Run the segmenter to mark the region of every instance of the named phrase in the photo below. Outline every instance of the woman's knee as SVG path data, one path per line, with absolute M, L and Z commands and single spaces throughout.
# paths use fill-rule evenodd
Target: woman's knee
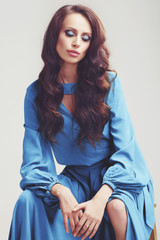
M 127 217 L 126 208 L 124 202 L 119 199 L 112 199 L 107 205 L 107 209 L 108 215 L 109 217 L 115 232 L 116 239 L 126 239 L 127 221 Z
M 109 216 L 109 217 L 114 216 L 117 218 L 121 217 L 119 218 L 125 217 L 126 219 L 126 208 L 124 202 L 119 199 L 114 199 L 110 201 L 107 205 L 107 212 Z

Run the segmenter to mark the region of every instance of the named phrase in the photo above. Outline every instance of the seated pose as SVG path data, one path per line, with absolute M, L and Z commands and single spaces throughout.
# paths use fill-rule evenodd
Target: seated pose
M 23 143 L 23 162 L 21 168 L 22 179 L 20 185 L 23 190 L 15 206 L 9 236 L 9 240 L 70 240 L 75 239 L 114 240 L 148 240 L 154 225 L 154 205 L 152 180 L 144 159 L 136 140 L 134 131 L 124 98 L 120 81 L 115 71 L 111 70 L 109 64 L 109 52 L 104 41 L 106 41 L 104 28 L 100 20 L 92 10 L 82 5 L 67 5 L 60 8 L 53 17 L 45 34 L 42 55 L 44 66 L 37 79 L 27 89 L 25 97 L 24 108 L 25 119 L 24 124 L 25 131 Z M 57 162 L 66 166 L 61 173 L 57 175 L 54 160 L 54 155 Z

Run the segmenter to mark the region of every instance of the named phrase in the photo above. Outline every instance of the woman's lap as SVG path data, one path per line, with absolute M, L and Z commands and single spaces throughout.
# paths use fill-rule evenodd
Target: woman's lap
M 44 203 L 41 198 L 37 197 L 34 193 L 29 190 L 24 190 L 20 196 L 15 206 L 10 233 L 9 240 L 31 240 L 35 239 L 40 240 L 44 239 L 49 240 L 56 239 L 54 240 L 59 240 L 63 239 L 67 240 L 76 239 L 81 239 L 79 238 L 74 238 L 71 233 L 69 234 L 66 233 L 63 224 L 63 219 L 61 211 L 59 205 L 56 207 L 51 207 Z M 149 239 L 149 235 L 152 227 L 152 220 L 150 226 L 146 225 L 146 220 L 142 210 L 144 207 L 145 197 L 143 193 L 139 196 L 135 195 L 120 189 L 116 189 L 112 195 L 110 201 L 115 198 L 119 199 L 125 203 L 127 214 L 127 240 L 133 239 L 140 240 L 144 240 Z M 93 197 L 95 193 L 101 186 L 102 177 L 100 173 L 102 172 L 95 168 L 87 175 L 91 177 L 83 179 L 83 174 L 82 170 L 74 171 L 73 167 L 68 167 L 60 174 L 60 178 L 64 180 L 64 185 L 70 188 L 79 203 L 88 200 Z M 113 228 L 110 221 L 108 216 L 107 211 L 105 211 L 103 220 L 96 235 L 93 239 L 96 240 L 115 239 L 114 234 Z

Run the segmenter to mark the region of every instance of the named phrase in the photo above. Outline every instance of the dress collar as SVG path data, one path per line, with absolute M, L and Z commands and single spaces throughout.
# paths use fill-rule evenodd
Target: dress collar
M 72 82 L 74 83 L 61 83 L 64 89 L 64 94 L 74 94 L 75 90 L 76 90 L 77 82 Z

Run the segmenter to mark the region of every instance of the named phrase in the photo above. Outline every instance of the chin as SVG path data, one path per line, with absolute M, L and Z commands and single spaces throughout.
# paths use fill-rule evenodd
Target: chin
M 69 64 L 77 64 L 82 60 L 80 59 L 78 60 L 74 59 L 72 60 L 63 60 L 63 62 L 65 62 Z

